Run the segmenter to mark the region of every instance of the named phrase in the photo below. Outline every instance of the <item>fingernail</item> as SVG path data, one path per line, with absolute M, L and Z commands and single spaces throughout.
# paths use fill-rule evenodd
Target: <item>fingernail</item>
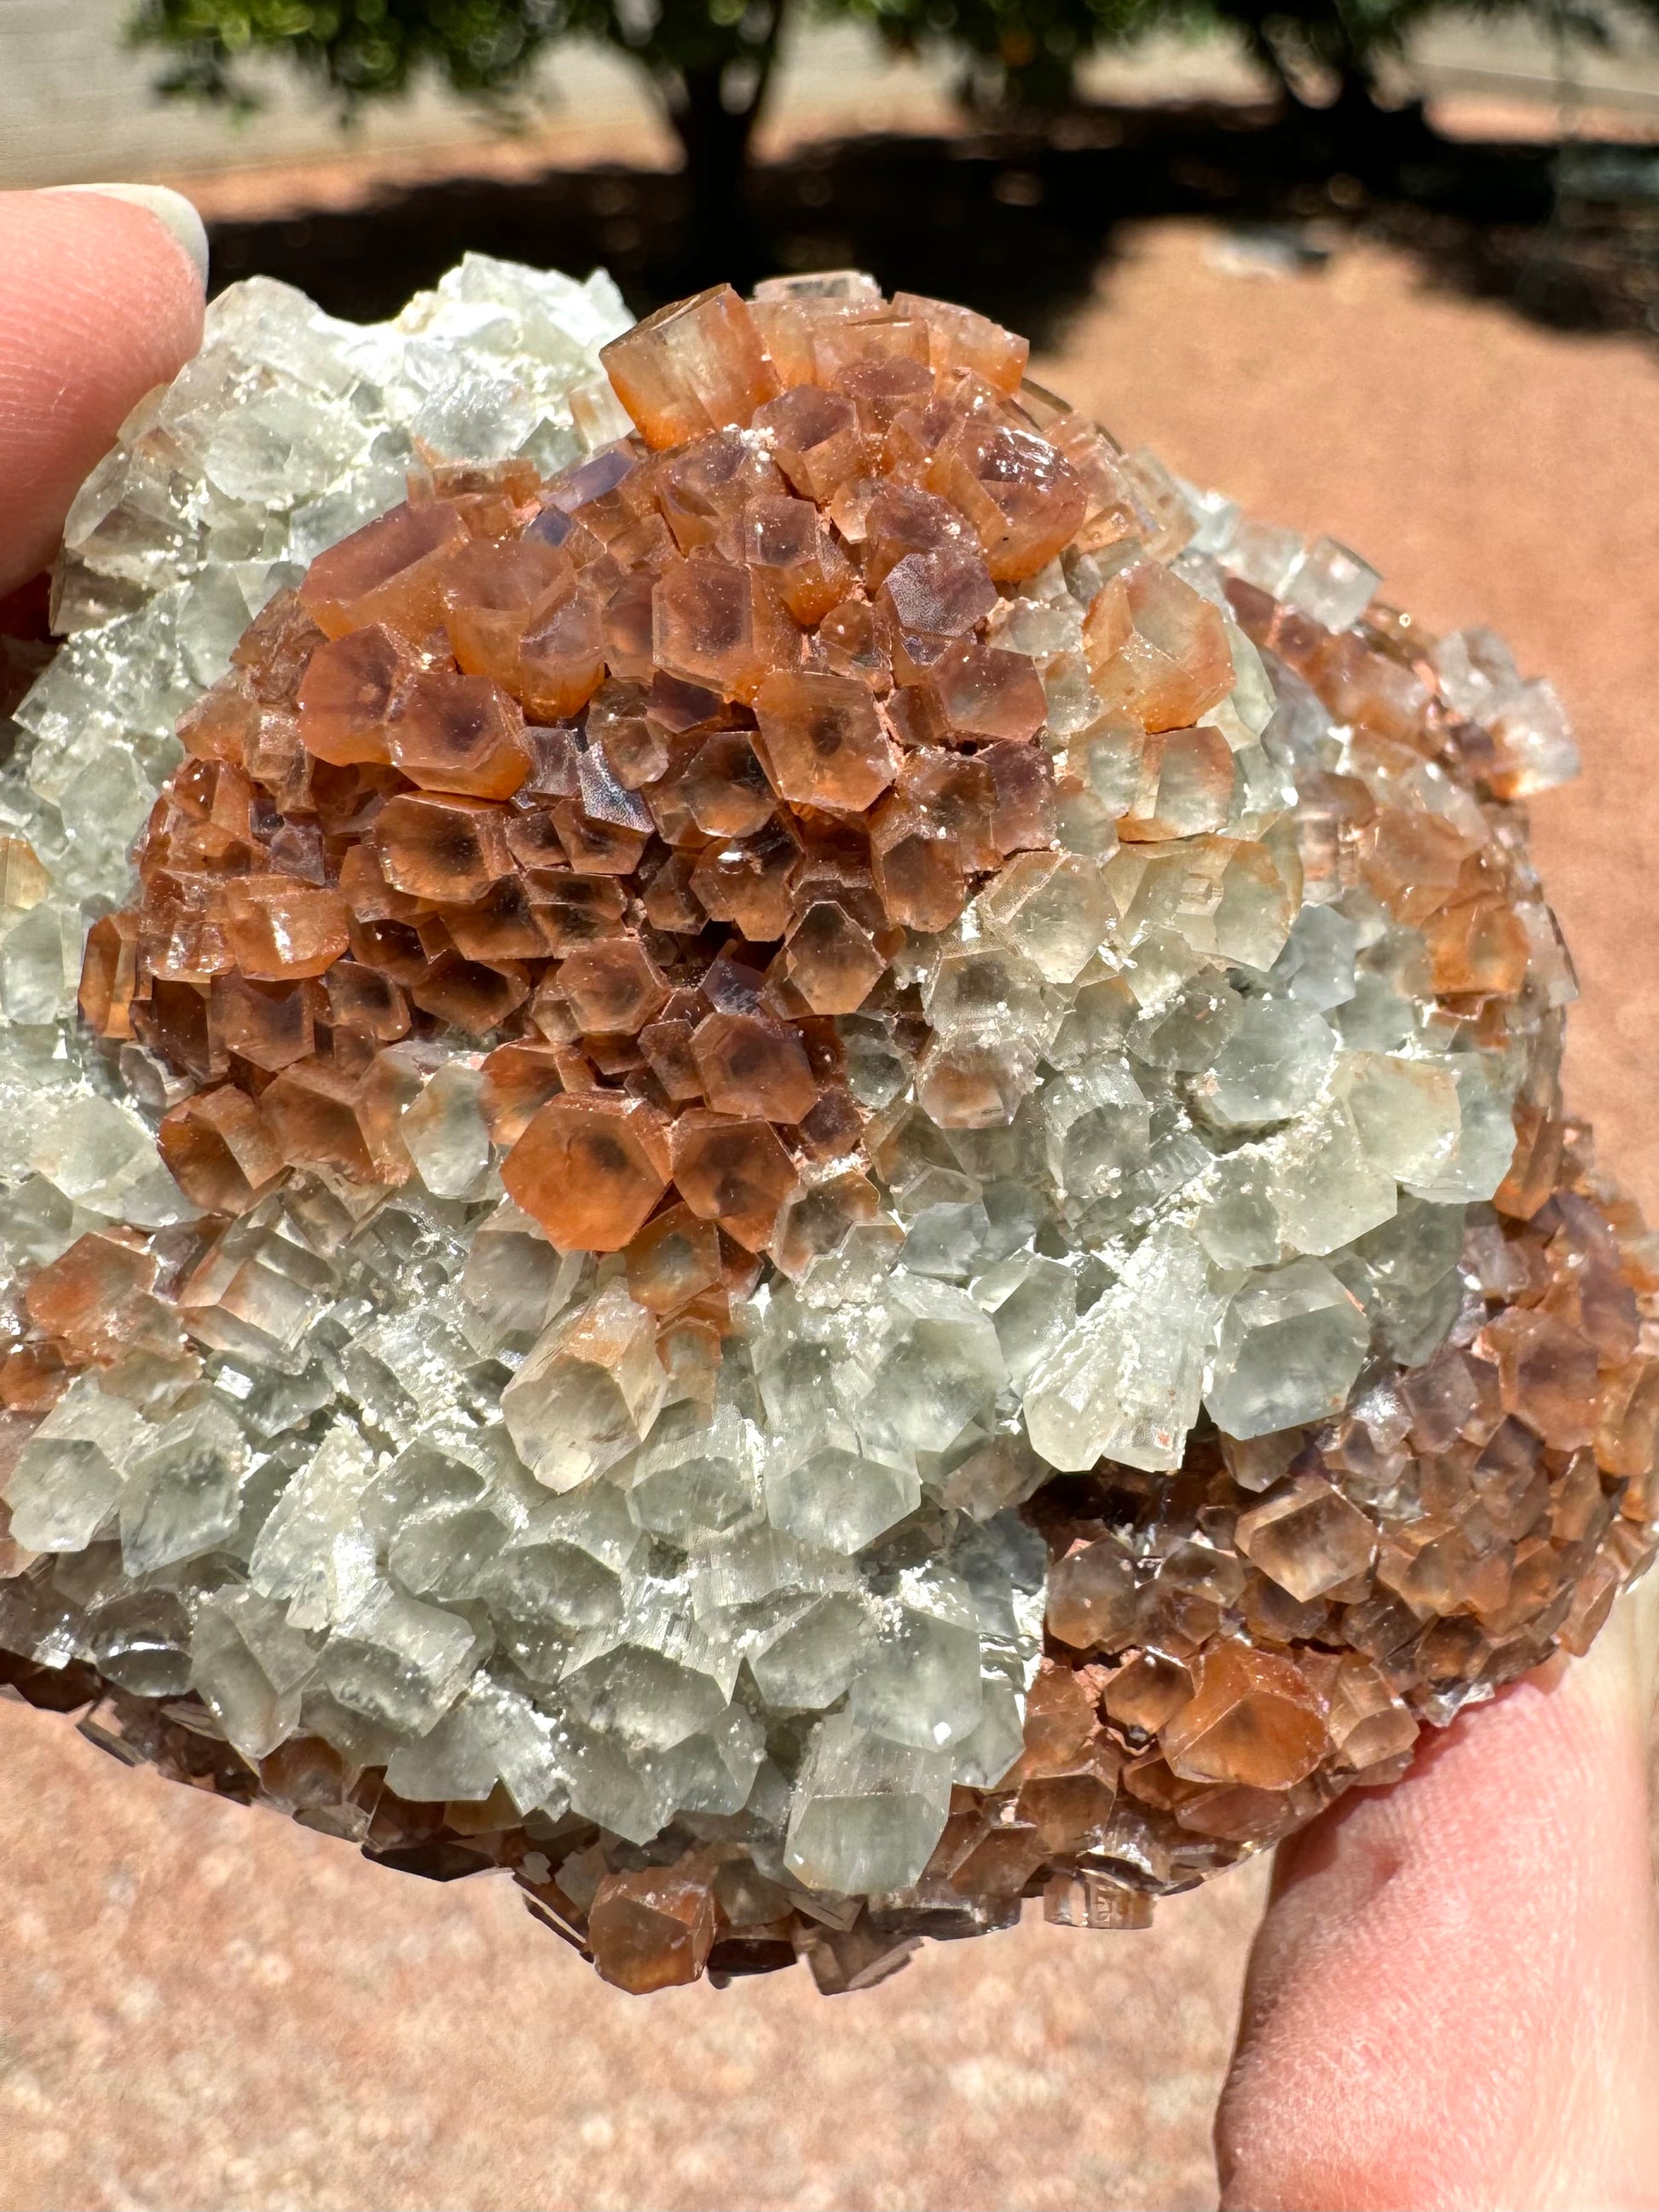
M 58 191 L 97 194 L 123 200 L 149 211 L 164 227 L 190 260 L 205 291 L 209 270 L 209 244 L 203 220 L 195 206 L 185 196 L 161 185 L 112 182 L 97 182 L 47 188 Z

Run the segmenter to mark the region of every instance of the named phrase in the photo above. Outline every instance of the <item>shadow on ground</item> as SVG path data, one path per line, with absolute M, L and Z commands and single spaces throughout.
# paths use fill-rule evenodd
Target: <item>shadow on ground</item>
M 1528 317 L 1578 330 L 1659 330 L 1659 154 L 1644 149 L 1446 141 L 1412 111 L 1377 119 L 1361 131 L 1319 116 L 1287 117 L 1267 107 L 1079 107 L 1034 128 L 959 137 L 866 136 L 811 144 L 755 174 L 749 235 L 717 252 L 695 248 L 680 177 L 617 165 L 544 173 L 526 183 L 461 176 L 383 191 L 356 208 L 216 226 L 212 244 L 220 283 L 263 272 L 298 283 L 331 310 L 365 319 L 388 314 L 469 249 L 578 271 L 603 262 L 616 274 L 636 313 L 716 280 L 761 270 L 859 264 L 884 283 L 962 298 L 1049 344 L 1113 253 L 1121 225 L 1152 217 L 1204 216 L 1237 224 L 1258 252 L 1317 257 L 1356 230 L 1410 247 L 1431 281 L 1509 302 Z

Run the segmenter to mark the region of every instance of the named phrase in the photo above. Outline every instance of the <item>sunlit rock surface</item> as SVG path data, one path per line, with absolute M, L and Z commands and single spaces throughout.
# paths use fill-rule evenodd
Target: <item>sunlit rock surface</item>
M 1556 1073 L 1572 973 L 1528 859 L 1522 802 L 1575 767 L 1560 703 L 1486 631 L 1423 638 L 1346 549 L 1249 521 L 1024 381 L 1024 343 L 966 311 L 836 276 L 714 291 L 631 327 L 612 289 L 471 258 L 390 326 L 358 330 L 261 281 L 216 302 L 201 357 L 137 410 L 71 514 L 55 605 L 67 641 L 21 702 L 0 798 L 0 1230 L 7 1255 L 0 1666 L 100 1741 L 438 1877 L 509 1867 L 543 1917 L 630 1990 L 808 1960 L 826 1990 L 867 1985 L 933 1936 L 1009 1925 L 1030 1894 L 1062 1925 L 1143 1926 L 1153 1902 L 1277 1838 L 1348 1788 L 1395 1778 L 1420 1734 L 1559 1647 L 1581 1650 L 1654 1543 L 1654 1252 L 1561 1109 Z

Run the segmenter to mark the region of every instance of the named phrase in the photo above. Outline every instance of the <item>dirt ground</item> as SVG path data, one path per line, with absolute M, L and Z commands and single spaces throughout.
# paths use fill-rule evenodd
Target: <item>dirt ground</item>
M 757 2212 L 923 2212 L 923 2208 L 1205 2207 L 1215 2197 L 1208 2130 L 1266 1870 L 1247 1870 L 1164 1906 L 1151 1934 L 1091 1937 L 1028 1923 L 1017 1935 L 927 1952 L 894 1982 L 863 1997 L 824 2002 L 802 1975 L 632 2002 L 602 1987 L 491 1880 L 437 1888 L 366 1866 L 339 1845 L 122 1771 L 49 1718 L 0 1706 L 0 2207 L 137 2208 L 757 2208 Z M 1585 986 L 1569 1062 L 1574 1097 L 1599 1123 L 1607 1162 L 1659 1206 L 1652 918 L 1659 792 L 1650 767 L 1659 665 L 1650 586 L 1659 554 L 1659 364 L 1633 340 L 1562 336 L 1525 325 L 1503 308 L 1425 291 L 1412 263 L 1361 245 L 1307 275 L 1246 279 L 1223 271 L 1200 226 L 1137 231 L 1037 373 L 1191 477 L 1224 485 L 1261 514 L 1340 535 L 1384 570 L 1389 593 L 1433 626 L 1487 619 L 1509 635 L 1528 671 L 1553 674 L 1581 727 L 1585 778 L 1539 805 L 1537 848 Z

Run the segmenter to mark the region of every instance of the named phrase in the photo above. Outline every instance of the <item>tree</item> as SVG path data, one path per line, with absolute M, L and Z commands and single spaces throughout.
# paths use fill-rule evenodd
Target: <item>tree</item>
M 1167 27 L 1184 9 L 1184 0 L 845 0 L 848 13 L 871 24 L 891 48 L 902 52 L 944 46 L 963 64 L 962 90 L 965 103 L 975 112 L 998 114 L 1061 107 L 1073 97 L 1077 68 L 1092 52 L 1127 46 L 1154 28 Z
M 1345 158 L 1377 135 L 1423 127 L 1419 110 L 1394 118 L 1378 101 L 1379 75 L 1420 21 L 1456 0 L 137 0 L 131 36 L 171 54 L 161 90 L 243 107 L 254 103 L 241 67 L 256 56 L 280 56 L 301 66 L 349 114 L 371 100 L 402 93 L 427 74 L 507 113 L 521 101 L 534 67 L 557 42 L 580 37 L 610 46 L 644 70 L 683 149 L 690 204 L 688 258 L 696 268 L 746 276 L 758 258 L 744 189 L 750 150 L 792 9 L 862 20 L 897 51 L 943 47 L 962 58 L 969 106 L 1001 113 L 1061 105 L 1071 96 L 1077 65 L 1094 50 L 1126 46 L 1153 29 L 1231 33 L 1243 41 L 1294 114 L 1336 134 Z M 1531 15 L 1559 45 L 1613 42 L 1613 0 L 1461 0 L 1485 16 Z M 1321 110 L 1309 90 L 1334 82 L 1335 107 Z M 1636 0 L 1641 13 L 1659 14 L 1659 0 Z
M 258 101 L 244 73 L 248 60 L 268 55 L 292 62 L 322 87 L 348 118 L 372 100 L 402 94 L 427 75 L 510 118 L 520 111 L 533 67 L 558 42 L 580 37 L 608 45 L 639 65 L 647 75 L 681 144 L 690 198 L 691 254 L 700 264 L 744 270 L 751 252 L 743 186 L 754 129 L 769 88 L 789 0 L 140 0 L 129 29 L 134 43 L 166 48 L 172 58 L 158 87 L 162 92 L 245 111 Z
M 1403 58 L 1410 35 L 1424 21 L 1452 8 L 1485 19 L 1528 16 L 1560 51 L 1579 45 L 1608 48 L 1633 16 L 1659 15 L 1659 0 L 1636 0 L 1620 10 L 1614 0 L 842 0 L 848 12 L 868 21 L 896 49 L 945 47 L 965 58 L 970 105 L 1006 110 L 1060 105 L 1071 96 L 1077 66 L 1093 51 L 1127 47 L 1153 31 L 1174 31 L 1197 38 L 1219 31 L 1237 37 L 1293 114 L 1308 119 L 1318 113 L 1349 131 L 1386 132 L 1395 114 L 1379 101 L 1380 83 L 1389 65 Z M 1421 128 L 1420 109 L 1397 117 L 1409 128 Z M 1320 97 L 1334 87 L 1334 102 Z

